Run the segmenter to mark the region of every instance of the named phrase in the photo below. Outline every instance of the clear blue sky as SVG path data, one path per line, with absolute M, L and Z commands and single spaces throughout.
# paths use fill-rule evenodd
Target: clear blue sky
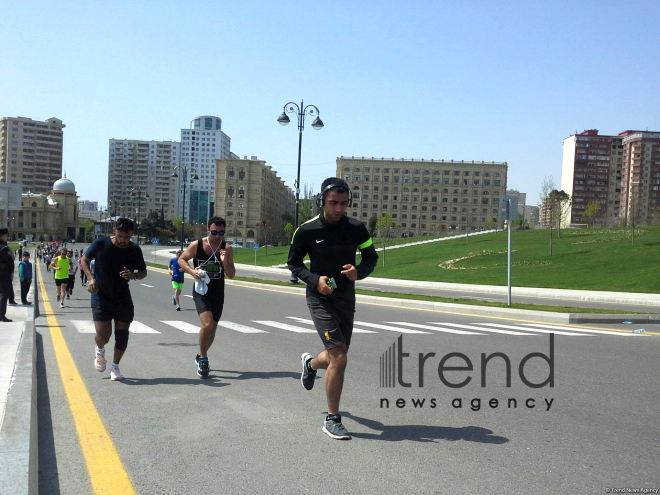
M 528 203 L 536 204 L 544 176 L 552 175 L 557 186 L 561 181 L 562 140 L 576 131 L 597 127 L 605 135 L 632 129 L 660 130 L 660 1 L 615 2 L 611 1 L 349 1 L 318 2 L 300 1 L 207 1 L 203 2 L 131 1 L 96 2 L 86 1 L 33 2 L 4 0 L 0 6 L 0 116 L 23 116 L 41 120 L 56 116 L 64 121 L 64 167 L 82 198 L 107 203 L 108 139 L 180 140 L 180 131 L 197 115 L 219 115 L 236 155 L 255 155 L 267 161 L 291 187 L 297 168 L 297 130 L 294 124 L 282 128 L 276 121 L 286 101 L 302 99 L 319 107 L 326 128 L 315 132 L 308 121 L 303 137 L 302 180 L 318 187 L 324 178 L 335 175 L 335 159 L 342 155 L 467 160 L 508 161 L 508 186 L 528 193 Z

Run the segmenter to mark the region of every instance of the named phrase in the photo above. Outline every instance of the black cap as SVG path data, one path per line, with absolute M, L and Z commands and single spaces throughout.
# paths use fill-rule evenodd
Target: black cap
M 0 228 L 0 235 L 9 234 L 9 229 L 7 228 Z

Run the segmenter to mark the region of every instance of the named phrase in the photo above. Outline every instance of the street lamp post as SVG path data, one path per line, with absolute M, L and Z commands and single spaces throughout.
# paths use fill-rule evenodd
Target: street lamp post
M 184 247 L 184 235 L 185 213 L 186 190 L 188 173 L 190 170 L 191 176 L 190 178 L 191 184 L 193 180 L 198 180 L 198 176 L 195 172 L 194 168 L 188 168 L 188 165 L 184 165 L 180 166 L 175 166 L 174 171 L 171 175 L 172 178 L 178 178 L 177 170 L 182 173 L 182 178 L 181 182 L 183 183 L 183 193 L 182 214 L 181 237 L 181 251 Z
M 319 111 L 317 107 L 313 105 L 304 106 L 302 99 L 300 106 L 293 102 L 286 103 L 283 108 L 283 112 L 277 120 L 283 127 L 290 123 L 287 113 L 296 115 L 298 119 L 299 138 L 298 157 L 297 179 L 295 184 L 296 190 L 295 217 L 295 221 L 294 232 L 298 228 L 300 199 L 300 183 L 301 161 L 302 134 L 304 129 L 305 115 L 317 116 L 311 125 L 316 131 L 321 129 L 325 126 L 319 117 Z M 292 273 L 290 282 L 294 284 L 298 282 L 297 278 Z
M 133 188 L 129 196 L 133 197 L 136 196 L 138 201 L 137 216 L 137 243 L 139 247 L 140 241 L 140 235 L 139 231 L 140 219 L 140 210 L 142 194 L 142 189 L 139 185 L 137 188 Z M 144 197 L 146 200 L 149 196 L 145 191 Z

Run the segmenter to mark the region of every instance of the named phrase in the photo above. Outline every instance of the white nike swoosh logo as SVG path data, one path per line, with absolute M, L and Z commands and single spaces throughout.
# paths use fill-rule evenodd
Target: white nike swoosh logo
M 324 240 L 316 240 L 316 243 L 320 243 L 325 241 Z

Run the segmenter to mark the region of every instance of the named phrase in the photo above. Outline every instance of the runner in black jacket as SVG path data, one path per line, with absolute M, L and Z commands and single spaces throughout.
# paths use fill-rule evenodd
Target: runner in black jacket
M 309 353 L 304 353 L 301 358 L 303 368 L 301 381 L 305 389 L 312 390 L 317 369 L 326 369 L 325 379 L 328 411 L 322 430 L 334 439 L 350 439 L 350 435 L 342 424 L 339 409 L 348 349 L 351 340 L 355 308 L 355 280 L 366 278 L 375 268 L 378 258 L 368 231 L 361 222 L 345 216 L 345 212 L 351 201 L 349 186 L 339 178 L 330 178 L 323 181 L 321 194 L 317 202 L 321 213 L 299 227 L 293 237 L 287 264 L 293 275 L 307 283 L 306 299 L 313 321 L 326 349 L 315 358 Z M 362 262 L 356 267 L 356 249 L 361 250 Z M 310 264 L 309 270 L 302 261 L 309 254 Z

